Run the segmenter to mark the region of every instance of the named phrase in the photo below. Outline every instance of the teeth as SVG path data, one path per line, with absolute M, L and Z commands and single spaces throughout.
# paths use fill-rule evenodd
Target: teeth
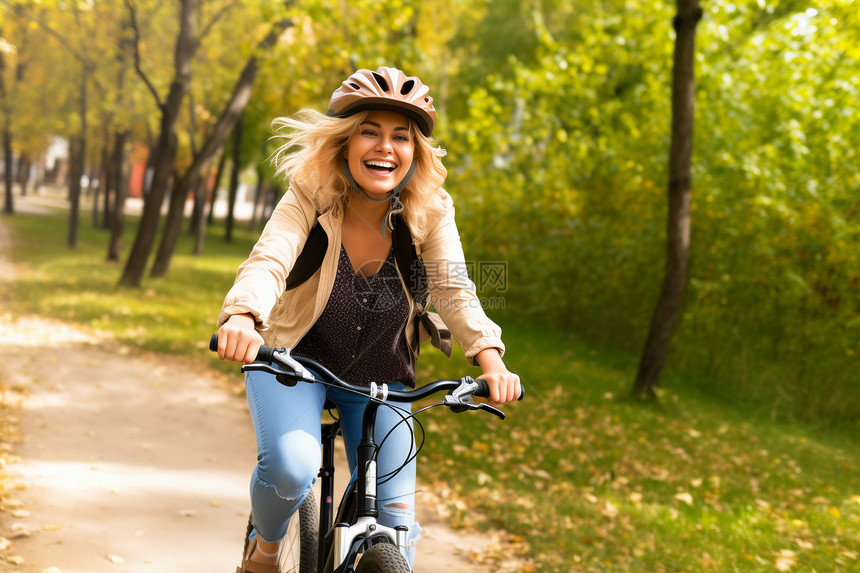
M 398 166 L 393 162 L 372 160 L 365 162 L 365 165 L 370 166 L 379 167 L 389 169 L 394 169 Z

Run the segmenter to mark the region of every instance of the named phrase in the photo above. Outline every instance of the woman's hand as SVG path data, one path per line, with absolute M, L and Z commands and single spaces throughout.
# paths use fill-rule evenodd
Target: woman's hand
M 501 404 L 517 400 L 521 393 L 521 386 L 519 376 L 509 371 L 505 365 L 498 350 L 494 348 L 488 348 L 483 350 L 476 355 L 476 361 L 484 373 L 478 377 L 487 382 L 490 390 L 489 402 L 493 404 Z
M 221 327 L 218 331 L 218 345 L 217 352 L 220 359 L 250 364 L 255 360 L 258 350 L 264 341 L 255 328 L 255 319 L 249 314 L 232 315 Z

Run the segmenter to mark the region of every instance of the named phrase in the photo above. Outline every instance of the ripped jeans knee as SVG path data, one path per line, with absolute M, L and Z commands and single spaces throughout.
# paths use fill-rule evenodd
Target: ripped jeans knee
M 407 539 L 407 560 L 411 569 L 415 556 L 417 544 L 421 536 L 421 527 L 415 519 L 415 511 L 414 504 L 393 500 L 380 503 L 378 508 L 379 514 L 379 522 L 387 527 L 406 526 L 410 529 Z

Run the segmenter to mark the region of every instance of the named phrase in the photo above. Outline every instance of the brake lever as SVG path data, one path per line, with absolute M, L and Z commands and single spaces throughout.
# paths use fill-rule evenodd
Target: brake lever
M 313 375 L 298 362 L 289 355 L 289 349 L 285 348 L 276 348 L 273 357 L 273 361 L 277 362 L 279 366 L 286 367 L 290 369 L 277 368 L 268 363 L 262 362 L 257 362 L 242 366 L 240 370 L 244 373 L 257 371 L 264 372 L 274 375 L 277 381 L 285 386 L 292 387 L 301 381 L 315 381 Z
M 484 403 L 474 404 L 478 408 L 475 408 L 486 411 L 498 417 L 502 420 L 504 420 L 506 416 L 502 411 L 496 408 Z
M 443 399 L 443 404 L 451 409 L 454 413 L 461 413 L 470 410 L 482 410 L 490 413 L 504 420 L 506 415 L 501 411 L 484 403 L 475 403 L 473 400 L 473 394 L 478 389 L 478 385 L 472 378 L 467 376 L 461 379 L 458 387 L 447 394 Z

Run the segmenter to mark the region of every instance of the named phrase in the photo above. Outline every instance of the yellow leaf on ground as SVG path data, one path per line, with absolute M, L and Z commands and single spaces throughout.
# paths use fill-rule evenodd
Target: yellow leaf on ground
M 837 507 L 830 507 L 828 510 L 828 514 L 836 518 L 839 518 L 841 514 Z
M 674 498 L 679 501 L 681 501 L 691 506 L 693 505 L 693 498 L 691 494 L 686 492 L 682 492 L 675 495 Z
M 796 565 L 796 555 L 793 551 L 785 549 L 780 551 L 775 562 L 775 566 L 778 571 L 789 571 L 792 566 Z

